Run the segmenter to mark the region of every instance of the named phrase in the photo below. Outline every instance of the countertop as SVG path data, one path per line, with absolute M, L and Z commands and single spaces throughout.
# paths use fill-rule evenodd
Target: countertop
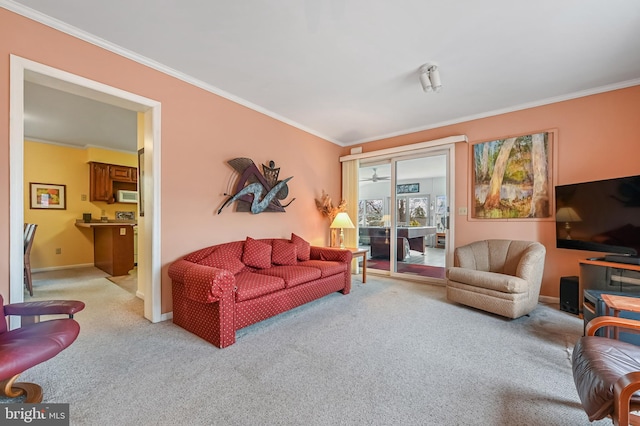
M 76 221 L 75 226 L 79 227 L 88 228 L 98 227 L 113 226 L 137 226 L 137 221 L 121 220 L 111 220 L 107 222 L 94 221 L 87 223 L 80 219 Z

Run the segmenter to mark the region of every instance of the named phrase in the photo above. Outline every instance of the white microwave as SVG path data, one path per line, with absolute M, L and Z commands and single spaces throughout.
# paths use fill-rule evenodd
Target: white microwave
M 136 191 L 124 190 L 118 190 L 117 193 L 117 202 L 124 203 L 138 203 L 138 192 Z

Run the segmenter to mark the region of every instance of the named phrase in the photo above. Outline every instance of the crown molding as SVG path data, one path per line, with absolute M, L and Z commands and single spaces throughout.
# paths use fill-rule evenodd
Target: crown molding
M 579 98 L 640 85 L 640 79 L 635 79 L 622 82 L 567 94 L 501 109 L 494 110 L 482 113 L 467 116 L 419 127 L 402 130 L 395 132 L 355 141 L 344 144 L 344 146 L 351 146 L 414 133 L 461 123 L 465 122 L 509 113 L 537 107 L 561 102 Z
M 186 74 L 139 54 L 124 48 L 64 22 L 25 6 L 10 0 L 0 0 L 0 7 L 77 38 L 165 74 L 241 105 L 310 134 L 342 147 L 346 145 L 341 142 L 260 106 Z

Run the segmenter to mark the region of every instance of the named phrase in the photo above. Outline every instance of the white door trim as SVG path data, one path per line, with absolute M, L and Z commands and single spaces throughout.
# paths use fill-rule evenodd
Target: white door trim
M 156 101 L 11 54 L 10 59 L 10 119 L 9 140 L 10 162 L 10 252 L 9 256 L 10 268 L 10 291 L 9 300 L 12 304 L 24 301 L 23 264 L 24 183 L 24 81 L 31 81 L 81 96 L 129 109 L 144 114 L 145 184 L 144 188 L 145 216 L 139 221 L 140 240 L 143 245 L 139 262 L 139 279 L 144 296 L 144 317 L 153 322 L 164 320 L 161 311 L 160 201 L 160 143 L 161 139 L 160 130 L 161 104 Z M 19 326 L 19 316 L 11 318 L 11 329 Z

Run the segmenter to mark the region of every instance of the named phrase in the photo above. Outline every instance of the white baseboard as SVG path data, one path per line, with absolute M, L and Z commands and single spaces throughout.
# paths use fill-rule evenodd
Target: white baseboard
M 162 314 L 161 315 L 160 321 L 163 321 L 172 320 L 173 316 L 173 311 Z
M 33 273 L 50 271 L 61 270 L 70 269 L 83 268 L 94 267 L 94 263 L 91 263 L 87 264 L 82 264 L 68 265 L 51 267 L 39 268 L 32 268 L 31 271 Z

